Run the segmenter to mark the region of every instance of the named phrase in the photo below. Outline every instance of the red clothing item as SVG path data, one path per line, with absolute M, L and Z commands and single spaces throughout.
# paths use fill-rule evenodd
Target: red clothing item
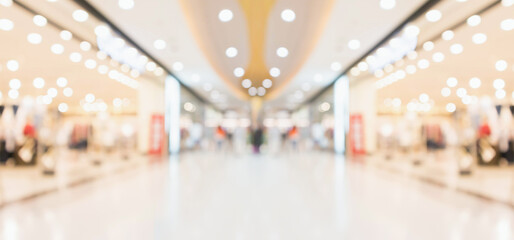
M 36 136 L 36 132 L 34 126 L 30 124 L 26 124 L 23 131 L 24 136 L 32 138 L 35 138 Z
M 478 134 L 480 138 L 483 137 L 489 136 L 491 134 L 491 130 L 488 124 L 487 123 L 483 123 L 485 124 L 482 124 L 479 128 Z

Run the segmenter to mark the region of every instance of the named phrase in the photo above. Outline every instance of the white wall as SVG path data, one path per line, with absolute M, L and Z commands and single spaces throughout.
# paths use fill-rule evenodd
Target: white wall
M 365 129 L 364 128 L 365 145 L 365 149 L 367 153 L 373 153 L 376 149 L 376 120 L 377 116 L 376 103 L 376 90 L 373 79 L 371 78 L 369 79 L 364 79 L 355 81 L 350 84 L 350 100 L 349 102 L 350 114 L 361 113 L 363 117 Z

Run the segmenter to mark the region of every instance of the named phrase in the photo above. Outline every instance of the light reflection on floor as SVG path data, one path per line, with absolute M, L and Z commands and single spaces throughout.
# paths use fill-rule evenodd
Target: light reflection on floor
M 451 239 L 514 239 L 512 235 L 514 211 L 510 207 L 485 201 L 477 198 L 367 166 L 362 162 L 354 162 L 326 153 L 308 153 L 274 156 L 232 155 L 225 153 L 187 153 L 166 163 L 155 164 L 21 203 L 8 206 L 0 210 L 0 239 L 241 239 Z

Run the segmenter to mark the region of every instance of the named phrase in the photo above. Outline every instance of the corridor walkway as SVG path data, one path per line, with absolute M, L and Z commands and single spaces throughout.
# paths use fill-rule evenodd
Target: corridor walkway
M 308 153 L 273 156 L 262 156 L 203 153 L 186 153 L 178 159 L 172 159 L 168 162 L 156 163 L 34 199 L 5 206 L 0 211 L 0 239 L 203 239 L 221 239 L 225 240 L 260 239 L 270 240 L 297 239 L 446 239 L 450 240 L 491 239 L 513 239 L 514 211 L 508 206 L 491 202 L 368 166 L 361 162 L 354 162 L 335 157 L 328 153 Z

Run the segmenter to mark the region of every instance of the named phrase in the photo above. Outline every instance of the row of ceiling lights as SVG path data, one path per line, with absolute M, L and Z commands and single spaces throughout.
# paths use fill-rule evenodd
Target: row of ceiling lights
M 135 4 L 134 0 L 118 0 L 118 4 L 121 9 L 125 10 L 129 10 L 134 8 Z M 160 39 L 156 39 L 153 43 L 154 48 L 158 50 L 164 50 L 167 46 L 166 40 Z M 220 94 L 216 90 L 212 91 L 212 85 L 210 84 L 205 84 L 203 89 L 207 91 L 211 91 L 211 97 L 216 100 L 220 98 Z M 184 67 L 182 62 L 177 61 L 172 65 L 172 69 L 177 72 L 183 71 Z M 187 102 L 184 107 L 186 111 L 193 112 L 197 109 L 193 104 Z M 225 12 L 219 16 L 223 17 L 225 19 L 231 19 L 233 14 Z M 233 49 L 227 50 L 227 55 L 237 55 L 237 49 Z M 197 74 L 193 74 L 192 79 L 194 82 L 198 82 L 200 80 L 200 76 Z M 154 69 L 155 63 L 149 63 L 150 65 L 146 68 Z
M 97 71 L 101 74 L 108 74 L 109 78 L 113 79 L 132 88 L 137 88 L 138 84 L 136 80 L 130 78 L 116 70 L 111 70 L 105 65 L 99 65 Z M 57 88 L 49 88 L 46 95 L 38 96 L 36 99 L 38 103 L 47 105 L 51 104 L 53 99 L 59 94 Z M 56 82 L 58 87 L 63 88 L 63 95 L 70 98 L 73 94 L 73 88 L 67 87 L 68 81 L 65 77 L 59 77 Z M 9 91 L 8 96 L 13 99 L 19 98 L 19 89 L 22 83 L 17 79 L 12 79 L 9 84 L 11 88 Z M 89 14 L 83 10 L 79 9 L 72 13 L 72 18 L 78 22 L 83 22 L 87 21 Z M 42 43 L 43 37 L 38 33 L 28 33 L 27 40 L 30 44 L 37 45 Z M 10 19 L 0 19 L 0 30 L 9 31 L 13 30 L 14 24 Z M 49 21 L 43 16 L 39 15 L 35 15 L 32 20 L 35 25 L 39 27 L 45 27 Z M 64 45 L 56 43 L 52 45 L 50 49 L 53 54 L 60 55 L 64 53 Z M 6 66 L 9 71 L 15 72 L 19 70 L 19 64 L 17 60 L 8 60 Z M 130 68 L 127 64 L 121 65 L 122 72 L 130 73 L 136 79 L 139 75 L 139 71 Z M 44 88 L 45 84 L 45 79 L 38 77 L 33 80 L 33 84 L 35 88 L 40 89 Z M 73 34 L 66 30 L 62 30 L 59 34 L 60 38 L 65 41 L 69 41 L 73 38 Z M 97 66 L 97 62 L 91 58 L 84 61 L 84 66 L 88 69 L 95 69 Z M 78 52 L 72 52 L 69 57 L 72 62 L 77 63 L 82 60 L 82 55 Z M 79 46 L 82 51 L 86 52 L 91 50 L 91 44 L 86 41 L 82 41 Z M 57 108 L 61 112 L 66 112 L 69 106 L 65 103 L 60 103 Z M 99 50 L 96 55 L 99 60 L 107 60 L 107 55 Z M 12 6 L 12 1 L 1 0 L 0 5 L 8 7 Z M 106 26 L 100 26 L 95 29 L 95 33 L 103 32 L 101 28 Z M 120 66 L 116 61 L 110 60 L 114 68 Z M 118 97 L 113 102 L 116 108 Z M 157 68 L 156 76 L 159 72 Z M 48 1 L 52 3 L 57 1 Z M 87 96 L 93 95 L 89 93 Z M 99 108 L 103 111 L 103 107 Z
M 244 79 L 241 83 L 243 87 L 248 89 L 249 96 L 264 96 L 266 93 L 266 89 L 272 87 L 272 81 L 269 79 L 264 79 L 262 82 L 262 86 L 257 88 L 252 86 L 252 81 L 249 79 Z M 224 9 L 219 12 L 218 17 L 221 22 L 230 22 L 234 16 L 232 11 L 228 9 Z M 294 11 L 290 9 L 284 9 L 281 13 L 281 17 L 283 21 L 288 22 L 292 22 L 296 19 L 296 15 Z M 238 54 L 238 49 L 234 47 L 228 47 L 225 51 L 225 55 L 229 58 L 235 58 Z M 289 50 L 285 47 L 278 47 L 276 50 L 276 55 L 281 58 L 286 58 L 289 54 Z M 234 76 L 239 78 L 244 76 L 245 72 L 244 68 L 240 67 L 236 67 L 233 72 Z M 269 71 L 270 75 L 275 78 L 279 77 L 281 73 L 280 69 L 276 67 L 272 67 Z
M 407 106 L 407 111 L 422 111 L 426 112 L 430 110 L 434 103 L 426 93 L 422 93 L 418 99 L 413 99 Z M 405 71 L 399 70 L 385 78 L 377 81 L 377 87 L 382 88 L 406 77 L 405 72 L 413 75 L 416 71 L 415 65 L 408 65 Z M 456 94 L 461 100 L 466 105 L 478 102 L 478 96 L 469 96 L 466 89 L 461 87 L 456 90 Z M 502 79 L 497 79 L 493 82 L 493 86 L 496 90 L 495 95 L 497 99 L 504 99 L 506 95 L 504 88 L 506 82 Z M 448 87 L 444 87 L 441 91 L 442 97 L 449 97 L 451 94 L 451 88 L 458 86 L 458 80 L 454 77 L 450 77 L 446 82 Z M 425 15 L 428 22 L 438 22 L 442 17 L 440 10 L 430 10 Z M 514 19 L 506 19 L 501 22 L 500 28 L 505 31 L 510 31 L 514 29 Z M 468 18 L 466 22 L 468 26 L 473 27 L 480 25 L 482 18 L 478 15 L 473 15 Z M 486 35 L 482 33 L 473 34 L 472 42 L 478 45 L 485 43 L 487 39 Z M 401 99 L 397 98 L 392 100 L 387 98 L 384 102 L 386 106 L 392 106 L 396 108 L 401 108 Z M 496 70 L 500 72 L 507 70 L 509 64 L 504 60 L 498 60 L 495 64 Z M 481 79 L 474 77 L 469 80 L 469 86 L 474 89 L 480 88 L 481 84 Z M 456 55 L 463 52 L 463 48 L 461 44 L 453 44 L 450 48 L 450 52 Z M 450 30 L 446 30 L 441 37 L 444 40 L 449 41 L 454 38 L 454 32 Z M 440 62 L 444 60 L 444 53 L 438 52 L 432 55 L 433 62 Z M 381 77 L 385 71 L 390 72 L 395 68 L 391 65 L 382 70 L 375 71 L 375 77 Z M 428 41 L 423 44 L 423 49 L 428 52 L 433 50 L 435 46 L 433 42 Z M 429 60 L 423 59 L 418 61 L 418 68 L 425 69 L 429 67 Z M 452 112 L 456 111 L 457 106 L 453 103 L 448 103 L 445 111 Z M 510 6 L 514 5 L 514 0 L 502 1 L 504 6 Z M 412 60 L 417 58 L 417 52 L 412 52 L 407 57 Z M 403 59 L 395 64 L 399 66 L 403 65 Z M 514 99 L 514 91 L 512 95 Z
M 389 10 L 393 9 L 396 5 L 396 0 L 380 0 L 380 7 L 385 10 Z M 296 90 L 290 97 L 290 102 L 296 102 L 301 101 L 304 97 L 304 93 L 300 90 Z M 347 42 L 347 47 L 351 50 L 358 50 L 361 46 L 361 42 L 357 39 L 352 39 Z M 330 66 L 330 69 L 335 72 L 339 72 L 342 71 L 343 67 L 341 63 L 337 61 L 333 61 Z M 361 67 L 352 69 L 352 73 L 353 72 L 355 76 L 361 73 L 359 72 L 368 70 L 368 65 L 365 63 L 360 63 L 359 66 Z M 307 81 L 301 85 L 301 89 L 306 92 L 311 90 L 311 86 Z M 313 80 L 318 83 L 323 81 L 323 74 L 315 74 Z

